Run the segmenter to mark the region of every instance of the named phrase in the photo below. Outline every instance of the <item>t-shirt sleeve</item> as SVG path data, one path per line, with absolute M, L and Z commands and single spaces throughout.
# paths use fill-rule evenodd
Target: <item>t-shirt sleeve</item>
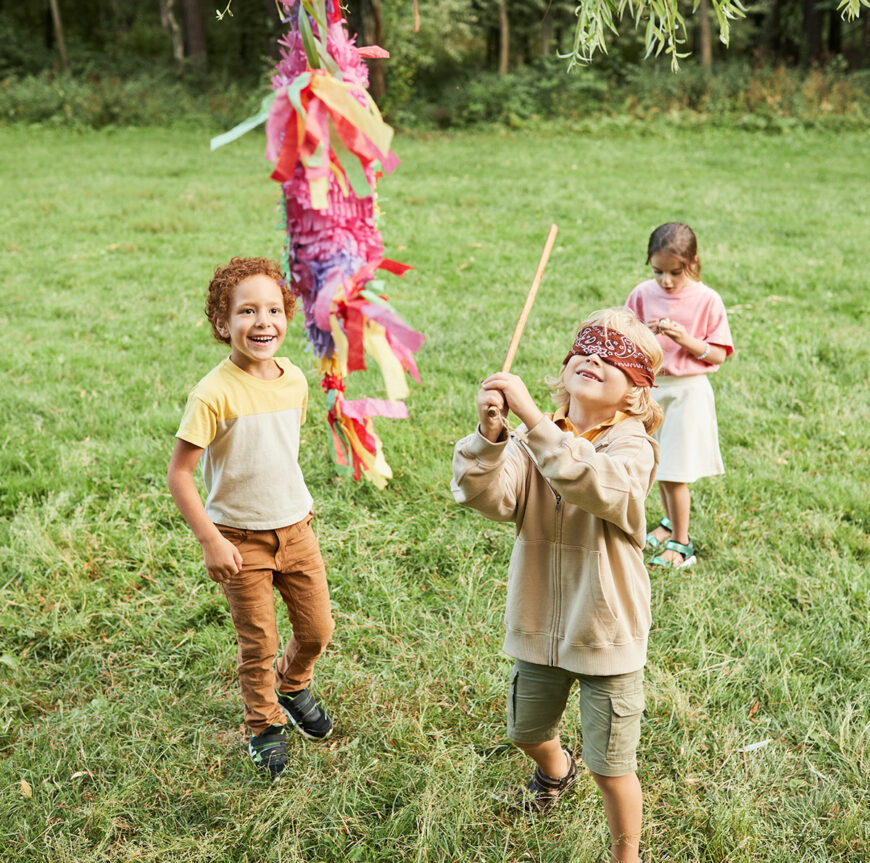
M 719 296 L 715 295 L 709 309 L 704 341 L 724 348 L 728 357 L 734 352 L 733 342 L 727 317 L 727 313 L 723 302 Z
M 637 287 L 632 290 L 627 299 L 625 305 L 635 313 L 641 322 L 645 322 L 643 310 L 643 303 L 640 290 Z
M 205 448 L 214 440 L 217 432 L 217 416 L 210 406 L 195 394 L 191 394 L 188 399 L 176 437 L 198 447 Z

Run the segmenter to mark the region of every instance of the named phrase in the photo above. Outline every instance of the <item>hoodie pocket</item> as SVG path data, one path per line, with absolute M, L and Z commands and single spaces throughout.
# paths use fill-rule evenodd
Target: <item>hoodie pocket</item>
M 602 560 L 599 552 L 577 547 L 563 549 L 562 604 L 562 625 L 560 635 L 573 644 L 591 647 L 605 647 L 613 644 L 622 627 L 615 610 L 618 606 L 609 570 L 602 571 Z
M 553 558 L 553 544 L 545 541 L 528 541 L 518 538 L 515 542 L 510 562 L 505 621 L 507 628 L 531 635 L 549 635 L 552 631 L 555 613 Z

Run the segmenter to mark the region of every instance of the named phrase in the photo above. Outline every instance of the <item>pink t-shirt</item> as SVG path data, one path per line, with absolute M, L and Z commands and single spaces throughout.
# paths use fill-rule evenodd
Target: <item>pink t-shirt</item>
M 642 322 L 667 318 L 683 324 L 689 334 L 710 344 L 724 347 L 727 356 L 734 352 L 733 344 L 724 304 L 717 292 L 700 282 L 695 282 L 674 293 L 665 292 L 654 278 L 635 286 L 625 304 L 634 311 Z M 665 335 L 658 335 L 657 339 L 664 353 L 664 362 L 660 374 L 679 376 L 713 373 L 719 366 L 699 359 Z

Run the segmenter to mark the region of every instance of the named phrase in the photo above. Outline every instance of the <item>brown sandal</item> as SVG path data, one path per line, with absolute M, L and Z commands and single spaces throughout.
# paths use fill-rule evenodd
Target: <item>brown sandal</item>
M 535 770 L 533 777 L 522 794 L 521 806 L 528 813 L 543 813 L 553 806 L 575 783 L 578 777 L 578 769 L 571 750 L 567 747 L 562 751 L 568 756 L 569 766 L 568 774 L 560 779 L 555 779 L 543 773 L 539 767 Z

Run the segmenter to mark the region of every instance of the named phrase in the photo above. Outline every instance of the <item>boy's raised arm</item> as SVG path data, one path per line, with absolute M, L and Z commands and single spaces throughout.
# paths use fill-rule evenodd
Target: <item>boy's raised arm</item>
M 524 471 L 529 467 L 516 446 L 508 446 L 508 437 L 503 420 L 509 406 L 525 421 L 533 411 L 541 415 L 532 401 L 523 383 L 517 376 L 505 373 L 488 376 L 475 397 L 479 423 L 477 431 L 457 443 L 454 453 L 451 490 L 457 503 L 476 510 L 486 517 L 496 521 L 511 522 L 517 519 L 518 498 L 523 481 Z
M 451 491 L 456 502 L 475 510 L 491 520 L 502 522 L 514 522 L 517 518 L 518 494 L 522 485 L 524 465 L 522 457 L 515 446 L 511 446 L 507 440 L 495 444 L 478 431 L 457 442 L 454 451 Z
M 204 450 L 184 440 L 177 439 L 168 467 L 167 482 L 175 504 L 202 547 L 206 569 L 210 578 L 219 583 L 225 582 L 241 570 L 242 560 L 241 555 L 236 547 L 222 536 L 207 514 L 193 479 L 193 473 Z

